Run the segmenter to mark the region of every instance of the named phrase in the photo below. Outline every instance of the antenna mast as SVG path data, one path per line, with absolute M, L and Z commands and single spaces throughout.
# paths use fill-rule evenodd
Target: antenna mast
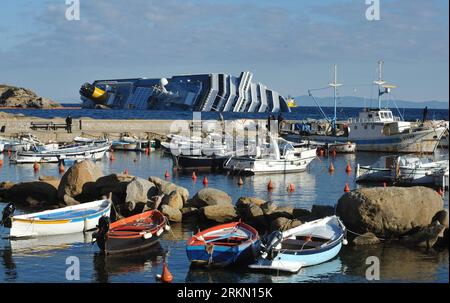
M 332 129 L 333 135 L 336 135 L 336 129 L 337 111 L 337 106 L 336 102 L 337 92 L 337 88 L 340 86 L 342 86 L 342 84 L 337 83 L 337 65 L 334 65 L 334 71 L 333 78 L 333 82 L 328 84 L 331 88 L 332 86 L 334 90 L 334 116 L 332 122 Z
M 384 92 L 382 90 L 383 85 L 386 83 L 382 78 L 382 67 L 384 62 L 383 60 L 379 60 L 378 63 L 378 80 L 374 81 L 374 83 L 378 85 L 378 108 L 381 109 L 381 96 Z

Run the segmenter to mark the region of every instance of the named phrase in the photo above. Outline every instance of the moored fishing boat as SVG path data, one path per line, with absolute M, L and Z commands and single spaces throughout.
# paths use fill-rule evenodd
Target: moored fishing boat
M 102 253 L 109 254 L 130 253 L 146 249 L 158 242 L 161 235 L 164 231 L 169 229 L 168 220 L 162 213 L 156 210 L 151 210 L 126 218 L 122 219 L 110 224 L 109 218 L 105 217 L 99 218 L 97 231 L 92 235 L 96 242 Z
M 252 227 L 242 222 L 234 222 L 216 226 L 200 232 L 190 238 L 187 243 L 186 250 L 188 258 L 193 264 L 202 265 L 209 265 L 221 267 L 242 263 L 247 263 L 255 260 L 259 252 L 260 246 L 260 240 L 258 232 Z
M 100 160 L 110 148 L 110 143 L 95 143 L 83 145 L 68 146 L 54 150 L 30 151 L 17 152 L 12 155 L 10 159 L 11 163 L 19 164 L 26 163 L 58 163 L 65 160 L 71 161 L 89 159 L 95 161 Z
M 418 157 L 414 155 L 405 155 L 401 156 L 383 156 L 376 164 L 369 166 L 362 166 L 357 163 L 356 172 L 356 182 L 360 183 L 365 182 L 390 182 L 398 184 L 431 185 L 439 185 L 436 183 L 441 182 L 446 172 L 448 172 L 449 166 L 449 160 L 444 160 L 434 161 L 433 159 L 426 157 Z
M 263 146 L 263 149 L 257 146 L 256 156 L 251 155 L 243 156 L 231 156 L 224 164 L 224 168 L 232 173 L 241 174 L 259 174 L 282 173 L 288 173 L 305 171 L 307 167 L 316 157 L 317 147 L 310 147 L 306 145 L 295 147 L 290 142 L 283 139 L 270 136 L 270 142 Z
M 2 216 L 2 224 L 10 228 L 10 238 L 47 236 L 66 234 L 88 231 L 94 229 L 100 217 L 105 216 L 109 216 L 111 208 L 111 200 L 99 200 L 92 202 L 51 210 L 28 214 L 13 216 L 15 209 L 14 204 L 10 203 L 4 208 Z
M 121 135 L 119 140 L 113 141 L 112 142 L 112 147 L 114 150 L 135 151 L 144 151 L 148 148 L 150 150 L 155 150 L 155 144 L 156 144 L 154 140 L 148 140 L 140 139 L 127 133 L 125 133 Z
M 263 253 L 256 263 L 249 265 L 250 268 L 261 270 L 271 270 L 296 273 L 303 267 L 311 266 L 326 262 L 337 256 L 343 244 L 346 244 L 346 228 L 337 216 L 330 216 L 324 218 L 305 223 L 299 226 L 283 232 L 276 231 L 269 235 L 267 243 L 263 249 Z

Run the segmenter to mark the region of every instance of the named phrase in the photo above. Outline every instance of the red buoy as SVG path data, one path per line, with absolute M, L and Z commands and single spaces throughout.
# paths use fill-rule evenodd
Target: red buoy
M 65 168 L 63 163 L 60 163 L 59 168 L 59 173 L 64 173 L 65 169 Z
M 335 170 L 333 163 L 330 163 L 329 169 L 329 173 L 333 173 Z
M 204 183 L 202 184 L 206 186 L 208 184 L 208 180 L 206 176 L 204 176 L 203 181 L 202 183 Z
M 0 167 L 3 166 L 3 161 L 4 160 L 0 159 Z
M 110 156 L 110 161 L 114 161 L 115 159 L 115 157 L 113 151 L 111 151 Z
M 353 170 L 352 169 L 349 162 L 348 161 L 345 171 L 347 172 L 345 173 L 349 173 Z
M 324 151 L 325 150 L 321 149 L 319 151 L 319 156 L 322 157 L 324 156 Z
M 193 171 L 192 174 L 192 179 L 194 180 L 198 179 L 197 178 L 195 171 Z
M 123 173 L 124 175 L 128 175 L 128 169 L 126 168 Z
M 442 188 L 443 187 L 439 187 L 437 191 L 439 195 L 444 196 L 444 192 Z
M 350 189 L 348 183 L 345 183 L 344 193 L 345 192 L 350 192 Z
M 267 188 L 269 191 L 273 189 L 274 188 L 271 180 L 269 180 L 269 182 L 267 186 Z
M 165 174 L 165 178 L 170 178 L 170 175 L 168 171 L 166 169 Z
M 290 192 L 294 192 L 295 190 L 295 185 L 292 183 L 290 183 L 288 187 L 288 191 Z
M 145 149 L 145 153 L 148 155 L 149 155 L 150 149 L 148 147 Z
M 238 183 L 239 186 L 242 186 L 244 183 L 242 178 L 240 176 Z
M 34 163 L 33 167 L 34 171 L 38 171 L 40 168 L 40 166 L 38 162 L 34 162 Z
M 161 277 L 161 281 L 165 283 L 169 283 L 173 281 L 173 276 L 170 272 L 168 268 L 167 264 L 164 260 L 163 264 L 163 268 Z

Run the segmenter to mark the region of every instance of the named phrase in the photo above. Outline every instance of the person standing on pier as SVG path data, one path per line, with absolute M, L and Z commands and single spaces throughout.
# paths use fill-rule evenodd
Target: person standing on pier
M 72 118 L 70 114 L 69 114 L 66 119 L 65 122 L 66 120 L 66 128 L 68 133 L 72 133 Z

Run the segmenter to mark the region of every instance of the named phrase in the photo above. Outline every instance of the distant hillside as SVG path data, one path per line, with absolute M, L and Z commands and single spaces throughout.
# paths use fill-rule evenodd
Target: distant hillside
M 337 107 L 377 107 L 377 100 L 373 99 L 371 100 L 366 98 L 350 96 L 342 96 L 337 99 Z M 399 108 L 418 108 L 420 109 L 426 106 L 431 109 L 449 109 L 449 105 L 448 102 L 436 101 L 435 100 L 431 101 L 417 102 L 401 100 L 395 100 L 395 102 Z M 306 95 L 302 95 L 304 96 L 295 97 L 296 102 L 298 106 L 316 106 L 312 97 Z M 333 97 L 314 97 L 321 106 L 333 106 Z M 394 100 L 388 100 L 382 99 L 382 106 L 395 107 Z

